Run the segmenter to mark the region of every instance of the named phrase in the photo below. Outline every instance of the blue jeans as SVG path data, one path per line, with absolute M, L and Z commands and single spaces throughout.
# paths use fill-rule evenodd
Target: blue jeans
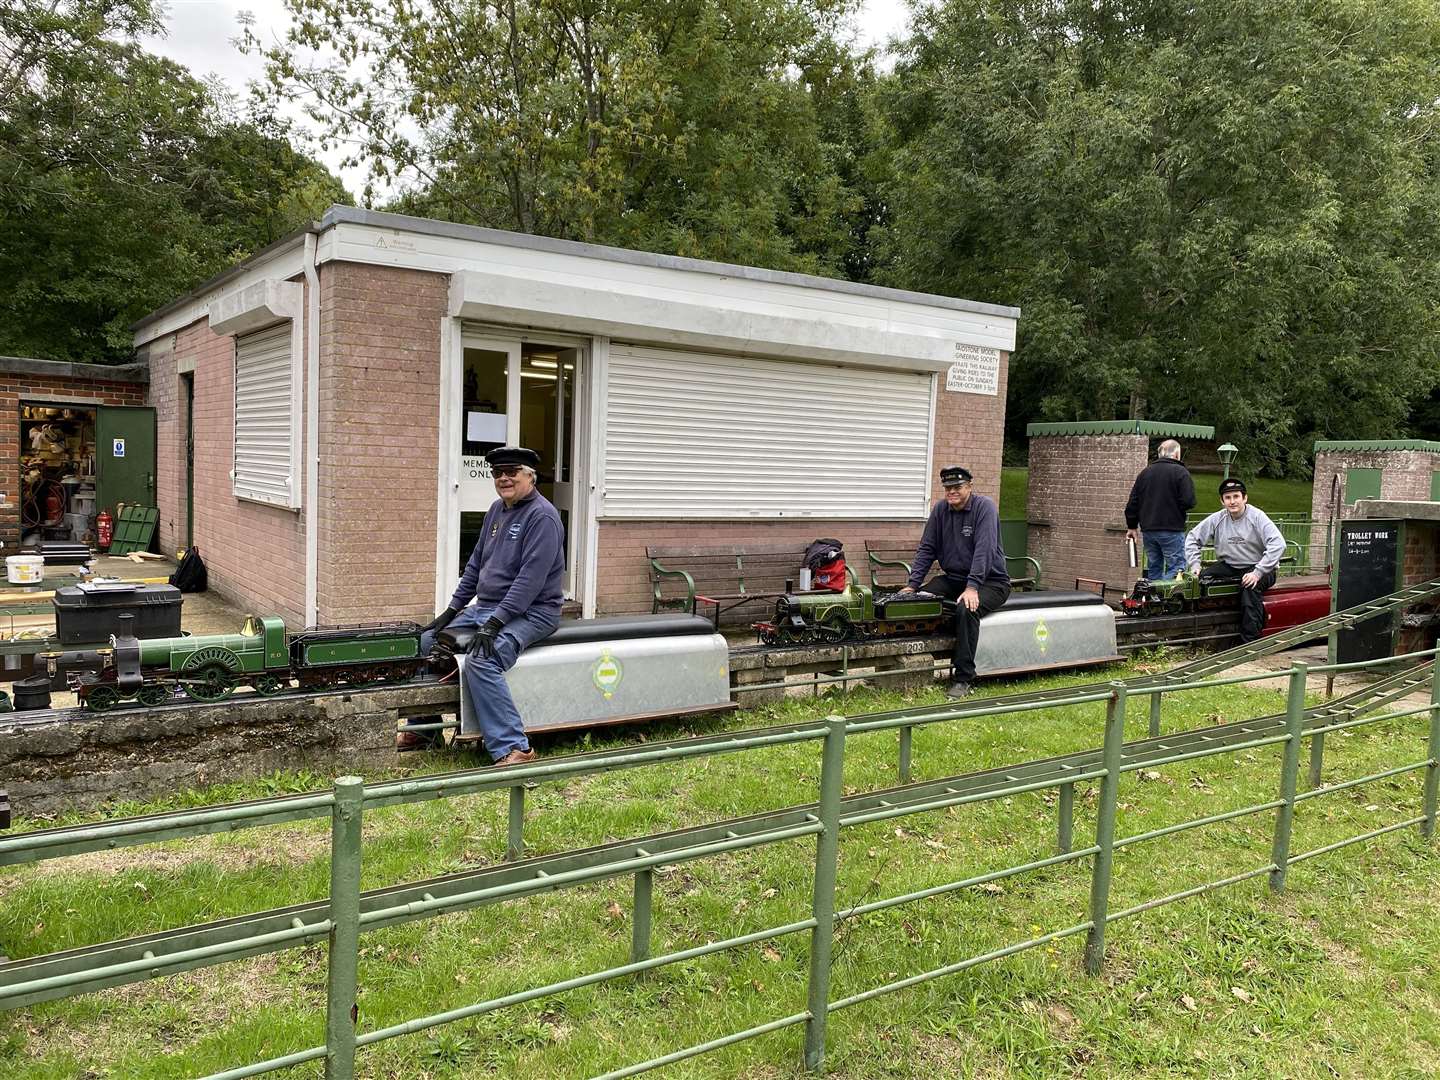
M 1143 535 L 1147 579 L 1154 581 L 1170 580 L 1185 567 L 1184 545 L 1185 533 L 1178 531 L 1145 531 Z
M 534 612 L 526 612 L 505 624 L 496 639 L 494 656 L 486 658 L 477 651 L 469 656 L 463 666 L 462 694 L 467 695 L 474 716 L 478 718 L 483 742 L 492 759 L 498 761 L 514 750 L 529 750 L 529 745 L 520 715 L 514 703 L 504 673 L 514 666 L 524 648 L 552 634 L 558 625 L 558 617 Z M 490 617 L 494 607 L 476 602 L 466 607 L 449 625 L 450 630 L 477 628 Z M 421 655 L 428 655 L 436 634 L 432 631 L 421 636 Z M 473 730 L 466 731 L 462 722 L 462 734 L 473 734 Z

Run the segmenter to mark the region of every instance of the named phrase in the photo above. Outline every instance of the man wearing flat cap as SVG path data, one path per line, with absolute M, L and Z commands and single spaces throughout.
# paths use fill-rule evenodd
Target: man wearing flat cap
M 504 675 L 526 647 L 552 634 L 558 625 L 563 598 L 564 530 L 557 509 L 535 489 L 539 455 L 524 447 L 504 446 L 486 453 L 498 496 L 485 515 L 480 536 L 446 610 L 427 626 L 420 645 L 426 656 L 441 629 L 474 631 L 461 692 L 468 694 L 481 730 L 460 732 L 454 743 L 463 746 L 481 743 L 498 766 L 522 764 L 535 759 Z M 418 733 L 401 732 L 397 748 L 408 749 Z
M 1277 567 L 1285 549 L 1285 541 L 1279 530 L 1264 512 L 1249 505 L 1246 485 L 1239 479 L 1227 478 L 1218 486 L 1223 508 L 1211 514 L 1190 531 L 1185 540 L 1186 563 L 1192 573 L 1198 573 L 1203 583 L 1240 582 L 1241 629 L 1240 636 L 1242 643 L 1253 641 L 1261 636 L 1265 620 L 1263 593 L 1275 584 Z M 1201 571 L 1201 552 L 1211 542 L 1218 560 Z
M 945 497 L 934 506 L 921 537 L 904 592 L 917 591 L 931 567 L 938 562 L 941 573 L 924 585 L 926 591 L 955 601 L 955 637 L 949 698 L 967 697 L 975 676 L 975 658 L 982 616 L 1002 606 L 1012 590 L 999 535 L 998 511 L 992 499 L 972 492 L 972 473 L 963 467 L 951 466 L 940 471 Z

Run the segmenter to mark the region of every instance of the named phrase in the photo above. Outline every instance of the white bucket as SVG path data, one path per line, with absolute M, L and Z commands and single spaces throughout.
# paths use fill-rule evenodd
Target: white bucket
M 5 557 L 7 580 L 14 584 L 36 584 L 44 581 L 44 558 L 39 555 L 15 555 Z

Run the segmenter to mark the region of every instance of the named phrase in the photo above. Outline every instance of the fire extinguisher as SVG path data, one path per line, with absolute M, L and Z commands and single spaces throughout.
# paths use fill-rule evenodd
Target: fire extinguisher
M 108 511 L 102 509 L 98 515 L 96 521 L 97 537 L 98 545 L 101 551 L 108 551 L 112 541 L 113 531 L 113 520 Z

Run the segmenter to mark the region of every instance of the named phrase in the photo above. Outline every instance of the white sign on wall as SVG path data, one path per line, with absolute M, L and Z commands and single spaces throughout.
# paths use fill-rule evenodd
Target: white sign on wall
M 1001 353 L 995 349 L 957 342 L 955 346 L 954 361 L 948 370 L 946 380 L 946 391 L 998 396 L 998 372 Z

